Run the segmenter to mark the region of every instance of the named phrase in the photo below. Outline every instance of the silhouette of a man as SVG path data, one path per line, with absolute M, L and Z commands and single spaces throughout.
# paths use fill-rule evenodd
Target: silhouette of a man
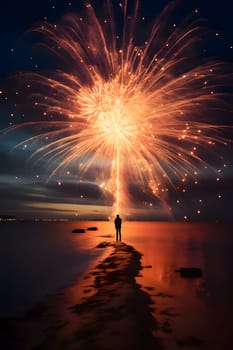
M 121 242 L 121 226 L 122 220 L 119 215 L 120 214 L 117 214 L 115 219 L 114 221 L 116 232 L 116 240 L 120 240 Z

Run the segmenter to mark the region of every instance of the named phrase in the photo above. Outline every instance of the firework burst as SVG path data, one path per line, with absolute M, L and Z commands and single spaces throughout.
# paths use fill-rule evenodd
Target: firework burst
M 127 187 L 131 183 L 150 192 L 157 198 L 162 199 L 169 182 L 172 185 L 174 177 L 181 178 L 187 173 L 196 178 L 200 163 L 206 163 L 203 155 L 211 144 L 225 141 L 219 132 L 222 127 L 212 124 L 210 111 L 219 106 L 220 96 L 218 88 L 223 80 L 222 65 L 214 61 L 205 62 L 193 57 L 194 48 L 203 32 L 198 20 L 190 21 L 186 19 L 179 25 L 168 26 L 168 18 L 174 3 L 165 9 L 155 21 L 146 39 L 142 35 L 138 40 L 144 43 L 137 44 L 136 28 L 144 25 L 143 19 L 139 17 L 139 1 L 135 1 L 134 11 L 130 10 L 127 1 L 119 4 L 118 14 L 122 16 L 122 29 L 114 18 L 114 10 L 110 0 L 106 0 L 105 16 L 98 16 L 90 3 L 86 4 L 82 14 L 67 14 L 57 26 L 46 22 L 34 28 L 45 36 L 44 44 L 61 60 L 66 69 L 47 74 L 24 74 L 31 82 L 35 82 L 42 93 L 35 94 L 35 104 L 43 108 L 45 120 L 39 125 L 44 130 L 30 140 L 38 143 L 38 147 L 32 156 L 45 157 L 53 168 L 52 175 L 77 161 L 78 172 L 84 174 L 92 168 L 99 168 L 96 182 L 114 195 L 113 211 L 118 212 L 129 207 Z M 41 143 L 45 136 L 50 140 L 46 143 Z

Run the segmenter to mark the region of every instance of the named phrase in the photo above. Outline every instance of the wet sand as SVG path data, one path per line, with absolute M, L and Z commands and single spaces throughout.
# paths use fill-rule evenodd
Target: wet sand
M 155 334 L 159 324 L 152 315 L 153 307 L 153 302 L 150 295 L 136 282 L 136 278 L 142 269 L 141 260 L 142 255 L 131 246 L 121 242 L 103 242 L 97 248 L 102 249 L 110 249 L 110 253 L 107 257 L 85 276 L 82 283 L 75 283 L 70 287 L 61 291 L 55 295 L 48 296 L 44 301 L 39 303 L 25 313 L 23 317 L 16 319 L 9 319 L 1 320 L 1 329 L 2 339 L 4 343 L 2 348 L 12 350 L 24 350 L 35 349 L 39 350 L 82 349 L 97 349 L 163 349 L 160 338 Z

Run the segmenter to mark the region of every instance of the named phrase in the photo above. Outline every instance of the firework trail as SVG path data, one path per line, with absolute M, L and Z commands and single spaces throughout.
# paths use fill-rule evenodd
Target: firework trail
M 36 84 L 40 93 L 34 95 L 36 105 L 44 109 L 44 120 L 40 125 L 40 133 L 31 138 L 31 142 L 38 142 L 38 147 L 33 156 L 46 157 L 53 168 L 52 175 L 68 166 L 76 160 L 79 165 L 78 172 L 83 174 L 98 166 L 99 172 L 96 182 L 115 196 L 114 213 L 124 210 L 129 206 L 127 186 L 131 183 L 150 191 L 157 198 L 163 198 L 165 188 L 173 182 L 173 177 L 182 178 L 185 172 L 194 177 L 198 174 L 200 163 L 204 163 L 203 154 L 212 143 L 224 142 L 219 132 L 220 126 L 212 124 L 210 111 L 217 107 L 221 97 L 217 90 L 224 78 L 221 64 L 213 61 L 205 62 L 194 58 L 193 48 L 204 33 L 198 21 L 185 20 L 179 26 L 174 25 L 168 28 L 167 22 L 174 3 L 164 9 L 151 28 L 149 34 L 142 44 L 137 44 L 136 28 L 143 25 L 143 20 L 139 15 L 139 1 L 135 1 L 134 11 L 130 10 L 127 0 L 119 4 L 118 12 L 122 15 L 122 29 L 115 19 L 115 14 L 111 0 L 105 0 L 104 15 L 98 16 L 90 3 L 86 4 L 82 14 L 68 14 L 56 25 L 45 22 L 34 28 L 43 34 L 45 46 L 59 58 L 68 69 L 46 74 L 27 73 L 25 77 Z M 46 137 L 50 140 L 46 143 L 40 143 Z

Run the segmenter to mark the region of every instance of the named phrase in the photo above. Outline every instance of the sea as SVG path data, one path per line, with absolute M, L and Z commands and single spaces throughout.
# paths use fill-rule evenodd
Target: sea
M 168 349 L 191 348 L 229 349 L 233 347 L 232 339 L 233 333 L 233 223 L 145 222 L 123 222 L 122 229 L 122 240 L 143 254 L 142 259 L 143 270 L 137 281 L 151 296 L 155 304 L 153 310 L 154 315 L 160 325 L 159 333 L 165 340 Z M 95 221 L 39 222 L 0 222 L 0 318 L 20 315 L 28 308 L 45 297 L 54 293 L 74 282 L 80 280 L 106 256 L 110 253 L 112 247 L 102 248 L 97 248 L 98 244 L 105 241 L 112 242 L 116 239 L 113 222 Z M 199 267 L 202 272 L 202 276 L 197 278 L 183 278 L 178 271 L 181 267 Z M 85 228 L 85 233 L 71 233 L 76 228 Z M 97 231 L 88 231 L 87 227 L 98 227 Z

